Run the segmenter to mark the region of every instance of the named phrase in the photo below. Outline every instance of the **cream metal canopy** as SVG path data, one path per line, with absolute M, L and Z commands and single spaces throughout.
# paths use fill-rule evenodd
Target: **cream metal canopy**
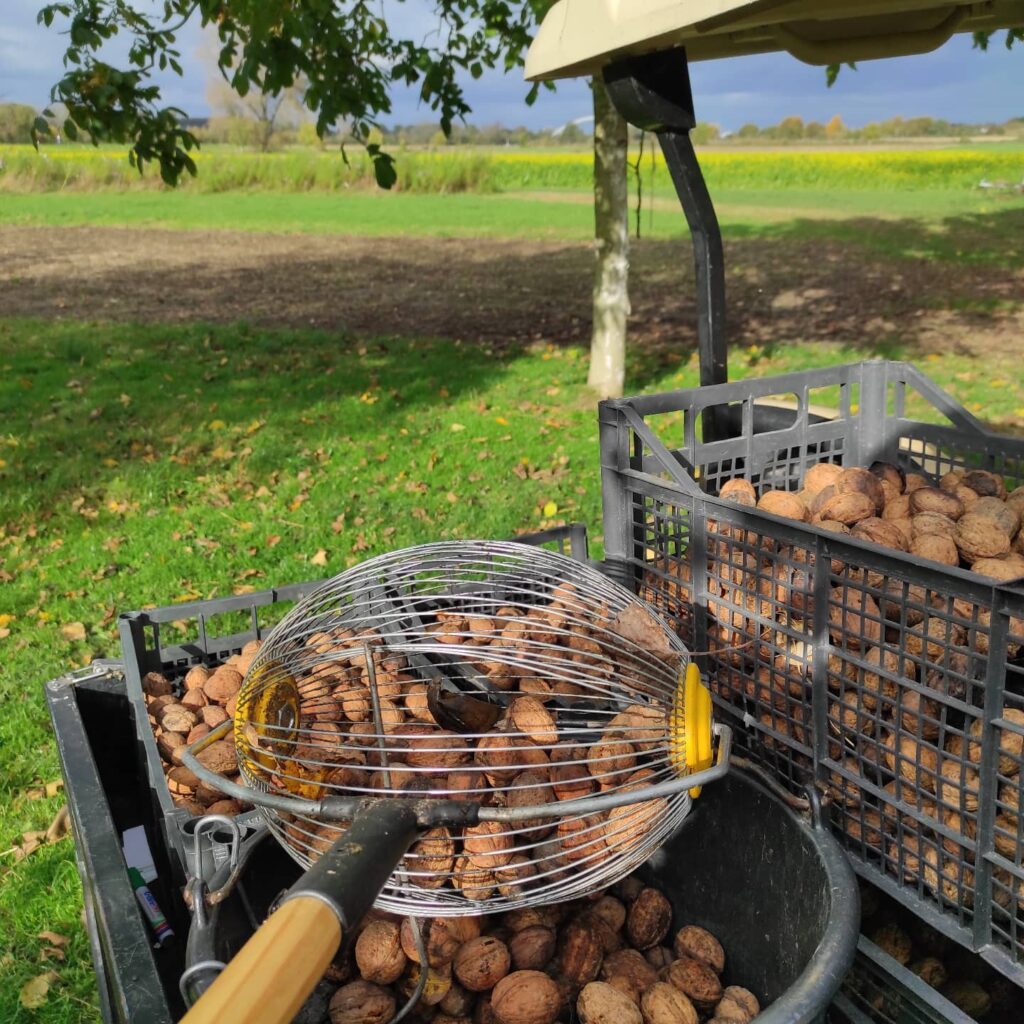
M 557 0 L 544 19 L 526 58 L 525 76 L 533 81 L 591 74 L 614 60 L 684 45 L 690 61 L 758 53 L 784 51 L 809 64 L 825 64 L 928 52 L 945 43 L 954 33 L 1024 26 L 1024 0 L 992 0 L 986 3 L 959 4 L 924 0 L 643 0 Z

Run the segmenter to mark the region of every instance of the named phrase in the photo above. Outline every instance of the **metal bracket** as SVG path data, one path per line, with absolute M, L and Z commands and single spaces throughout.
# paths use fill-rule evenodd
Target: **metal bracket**
M 93 681 L 108 676 L 123 677 L 125 672 L 124 664 L 120 660 L 112 659 L 95 659 L 90 664 L 63 674 L 45 683 L 46 688 L 55 692 L 65 688 Z
M 634 126 L 656 133 L 692 236 L 696 273 L 697 330 L 701 386 L 725 383 L 728 379 L 725 322 L 725 289 L 723 244 L 717 217 L 689 135 L 696 122 L 685 48 L 681 47 L 615 62 L 604 69 L 604 81 L 615 108 Z M 727 425 L 717 410 L 708 409 L 703 416 L 703 441 L 714 440 L 729 436 Z

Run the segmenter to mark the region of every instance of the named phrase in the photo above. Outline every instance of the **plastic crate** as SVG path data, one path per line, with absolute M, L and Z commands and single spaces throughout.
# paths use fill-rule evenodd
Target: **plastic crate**
M 882 459 L 936 480 L 951 468 L 982 468 L 1004 474 L 1008 488 L 1024 483 L 1024 441 L 993 434 L 912 366 L 890 362 L 869 363 L 602 403 L 600 417 L 605 556 L 617 573 L 670 618 L 708 673 L 718 704 L 735 722 L 738 748 L 796 790 L 813 778 L 830 793 L 832 825 L 862 874 L 1020 984 L 1024 982 L 1024 799 L 1019 748 L 1024 729 L 1003 716 L 1024 709 L 1024 590 L 804 524 L 716 498 L 724 481 L 745 476 L 757 490 L 798 489 L 807 468 L 821 461 L 864 467 Z M 717 422 L 732 421 L 738 436 L 712 442 L 699 439 L 709 410 Z M 918 423 L 905 414 L 912 395 L 946 422 Z M 792 398 L 793 411 L 759 411 L 756 399 Z M 808 408 L 830 401 L 839 408 L 835 419 L 817 421 Z
M 829 1024 L 941 1024 L 976 1024 L 976 1021 L 865 937 L 860 936 L 855 964 L 844 979 L 840 993 L 835 997 Z
M 193 829 L 196 819 L 182 808 L 175 805 L 166 783 L 156 740 L 149 723 L 142 688 L 142 678 L 149 672 L 162 672 L 179 691 L 190 668 L 197 665 L 213 666 L 240 652 L 246 642 L 260 638 L 296 604 L 323 581 L 313 581 L 242 595 L 198 601 L 121 614 L 119 626 L 128 695 L 133 707 L 138 740 L 144 752 L 149 785 L 175 877 L 182 884 L 192 871 Z M 519 542 L 550 548 L 582 561 L 587 559 L 587 537 L 584 525 L 575 524 L 515 538 Z M 199 845 L 205 874 L 228 857 L 228 848 L 216 834 L 203 836 Z M 256 827 L 261 820 L 259 811 L 248 811 L 235 819 L 243 829 Z

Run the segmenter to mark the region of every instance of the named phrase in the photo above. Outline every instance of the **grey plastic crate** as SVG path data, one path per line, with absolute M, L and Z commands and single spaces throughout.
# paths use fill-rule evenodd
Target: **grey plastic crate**
M 830 1024 L 941 1024 L 976 1024 L 975 1020 L 862 935 L 859 940 L 856 960 L 833 1003 Z
M 1024 729 L 1005 715 L 1024 711 L 1024 588 L 992 584 L 979 576 L 721 500 L 715 496 L 725 480 L 745 476 L 758 491 L 799 488 L 806 469 L 818 462 L 865 466 L 882 459 L 935 479 L 954 467 L 984 468 L 1004 474 L 1009 488 L 1024 483 L 1024 441 L 993 434 L 912 366 L 889 361 L 862 364 L 602 403 L 600 413 L 605 556 L 616 572 L 665 613 L 706 667 L 718 704 L 735 721 L 738 748 L 795 789 L 814 779 L 830 793 L 832 825 L 862 874 L 1020 984 L 1024 981 L 1024 803 L 1019 746 Z M 701 441 L 702 417 L 724 407 L 739 436 L 711 443 Z M 794 411 L 763 415 L 754 401 L 779 396 L 793 399 Z M 905 411 L 913 395 L 945 422 L 916 422 Z M 838 407 L 836 418 L 817 422 L 808 408 L 828 402 Z
M 186 673 L 195 665 L 213 666 L 240 652 L 245 643 L 262 637 L 297 602 L 323 582 L 313 581 L 241 595 L 185 603 L 121 614 L 119 624 L 127 690 L 134 712 L 138 740 L 143 749 L 150 788 L 175 876 L 182 884 L 190 872 L 194 839 L 191 831 L 196 820 L 184 809 L 175 805 L 165 780 L 161 760 L 148 719 L 141 681 L 148 672 L 161 672 L 179 688 Z M 580 523 L 513 538 L 519 542 L 550 548 L 582 562 L 588 559 L 586 527 Z M 199 849 L 206 869 L 219 864 L 228 857 L 227 846 L 214 836 L 203 836 Z M 257 827 L 261 820 L 258 811 L 248 811 L 235 819 L 245 830 Z

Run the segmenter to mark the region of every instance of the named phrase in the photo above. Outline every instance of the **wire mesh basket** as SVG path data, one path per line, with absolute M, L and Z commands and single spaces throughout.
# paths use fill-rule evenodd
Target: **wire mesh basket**
M 598 571 L 552 553 L 500 542 L 449 542 L 421 546 L 374 558 L 330 581 L 308 596 L 272 630 L 248 671 L 237 699 L 233 738 L 242 775 L 280 842 L 306 867 L 344 836 L 363 799 L 420 798 L 437 812 L 378 897 L 377 906 L 391 911 L 454 915 L 562 901 L 595 891 L 627 875 L 675 832 L 692 806 L 689 779 L 711 764 L 711 703 L 694 673 L 681 686 L 688 658 L 683 643 L 646 605 Z M 205 739 L 194 755 L 203 762 Z
M 934 483 L 953 468 L 1001 473 L 1008 489 L 1024 483 L 1024 441 L 993 434 L 911 366 L 882 361 L 601 404 L 601 433 L 605 542 L 608 561 L 673 623 L 692 651 L 707 653 L 707 675 L 717 701 L 737 727 L 737 746 L 795 789 L 813 779 L 830 794 L 832 823 L 862 873 L 951 937 L 984 954 L 1007 975 L 1024 983 L 1024 793 L 1021 780 L 1024 727 L 1024 589 L 717 497 L 728 480 L 745 479 L 757 498 L 770 490 L 797 491 L 817 463 L 864 467 L 880 459 Z M 709 413 L 736 423 L 736 436 L 711 443 L 701 441 L 701 423 Z M 765 424 L 755 402 L 776 397 L 791 400 L 793 410 Z M 907 415 L 912 401 L 941 423 L 918 422 Z M 826 404 L 837 407 L 836 417 L 818 421 L 808 410 Z

